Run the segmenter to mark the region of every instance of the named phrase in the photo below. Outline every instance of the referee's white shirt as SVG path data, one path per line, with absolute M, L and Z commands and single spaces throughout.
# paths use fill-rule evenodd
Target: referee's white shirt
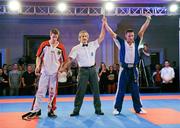
M 89 46 L 84 46 L 84 48 L 82 43 L 81 43 L 73 47 L 69 55 L 70 58 L 75 59 L 76 59 L 79 66 L 80 67 L 89 67 L 94 65 L 95 63 L 95 59 L 96 51 L 99 46 L 98 40 L 94 40 L 96 41 L 89 42 L 88 45 Z

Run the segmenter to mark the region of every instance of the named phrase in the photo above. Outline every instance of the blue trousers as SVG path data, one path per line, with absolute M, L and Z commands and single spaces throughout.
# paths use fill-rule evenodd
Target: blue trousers
M 118 86 L 116 94 L 114 108 L 118 110 L 120 112 L 121 112 L 123 101 L 126 90 L 126 86 L 130 86 L 131 94 L 133 102 L 133 105 L 135 112 L 140 112 L 141 110 L 142 105 L 140 99 L 139 93 L 138 76 L 138 71 L 136 67 L 132 67 L 134 68 L 121 68 L 119 74 L 118 82 Z

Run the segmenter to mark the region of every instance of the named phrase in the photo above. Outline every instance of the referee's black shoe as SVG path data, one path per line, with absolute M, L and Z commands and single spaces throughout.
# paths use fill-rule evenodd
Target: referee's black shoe
M 105 114 L 101 111 L 95 111 L 95 114 L 99 115 L 103 115 Z

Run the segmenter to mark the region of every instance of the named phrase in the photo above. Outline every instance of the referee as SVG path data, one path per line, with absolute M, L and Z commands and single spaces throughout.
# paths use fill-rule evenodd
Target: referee
M 98 79 L 95 66 L 95 59 L 96 51 L 99 46 L 103 40 L 105 35 L 105 31 L 104 22 L 102 24 L 101 32 L 99 36 L 95 41 L 89 42 L 88 43 L 89 36 L 88 32 L 84 30 L 80 31 L 79 34 L 79 38 L 80 44 L 79 44 L 72 48 L 71 53 L 70 51 L 69 57 L 65 65 L 60 70 L 62 71 L 69 66 L 72 61 L 72 60 L 76 59 L 79 66 L 78 81 L 78 85 L 75 100 L 73 113 L 70 114 L 70 116 L 78 116 L 79 114 L 80 109 L 82 105 L 84 96 L 85 95 L 88 83 L 89 81 L 94 98 L 94 100 L 95 114 L 100 115 L 104 115 L 104 114 L 101 110 L 101 104 L 100 100 L 99 91 Z

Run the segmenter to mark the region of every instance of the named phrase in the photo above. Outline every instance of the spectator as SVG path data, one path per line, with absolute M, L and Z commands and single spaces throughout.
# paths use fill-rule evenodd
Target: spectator
M 3 73 L 7 75 L 8 77 L 8 65 L 7 64 L 3 64 Z
M 120 68 L 120 65 L 118 64 L 113 64 L 113 69 L 116 73 L 117 74 L 115 79 L 116 85 L 118 81 L 118 76 Z
M 66 69 L 62 72 L 59 72 L 58 75 L 58 82 L 59 88 L 58 87 L 59 90 L 57 91 L 61 93 L 59 94 L 70 94 L 74 93 L 75 90 L 72 79 L 72 73 L 71 69 Z
M 173 61 L 172 64 L 172 68 L 173 68 L 175 73 L 175 77 L 173 82 L 175 86 L 175 88 L 178 92 L 179 88 L 180 90 L 179 85 L 179 67 L 177 65 L 176 61 Z
M 18 69 L 18 65 L 16 64 L 13 65 L 13 70 L 9 72 L 9 79 L 10 91 L 10 95 L 17 95 L 15 96 L 19 95 L 19 88 L 21 84 L 21 73 Z
M 115 93 L 116 91 L 116 82 L 117 72 L 113 70 L 113 66 L 109 66 L 108 79 L 108 93 Z
M 152 80 L 151 77 L 152 79 L 151 74 L 152 76 L 151 71 L 151 55 L 150 57 L 151 53 L 151 50 L 150 52 L 149 45 L 145 43 L 144 43 L 143 47 L 144 46 L 141 50 L 140 48 L 140 54 L 141 60 L 142 58 L 144 63 L 146 74 L 147 74 L 147 78 L 149 86 L 150 86 L 154 85 L 152 84 Z
M 118 64 L 116 64 L 116 71 L 118 75 L 120 69 L 120 65 Z
M 75 94 L 77 89 L 76 86 L 77 88 L 77 83 L 78 69 L 79 69 L 78 66 L 77 62 L 75 60 L 71 63 L 71 67 L 69 71 L 70 72 L 72 73 L 68 73 L 72 75 L 70 76 L 69 74 L 68 80 L 70 84 L 71 82 L 71 86 L 72 85 L 70 89 L 67 89 L 71 91 L 70 92 L 71 94 Z
M 66 83 L 67 81 L 67 74 L 68 76 L 67 72 L 67 68 L 66 71 L 59 73 L 58 74 L 58 82 L 61 83 Z
M 27 94 L 26 90 L 27 92 L 26 87 L 23 86 L 22 81 L 19 89 L 19 95 L 25 95 L 23 94 L 27 95 L 26 92 Z M 19 65 L 21 64 L 19 64 L 18 68 L 21 75 L 22 78 L 22 76 L 25 71 L 24 64 Z M 28 95 L 30 95 L 29 92 Z
M 35 91 L 36 80 L 36 76 L 31 65 L 28 65 L 27 70 L 28 71 L 25 71 L 22 75 L 22 80 L 23 90 L 24 90 L 23 94 L 28 95 L 33 95 Z
M 170 65 L 169 61 L 167 60 L 166 61 L 165 59 L 164 66 L 161 70 L 161 72 L 162 84 L 163 82 L 162 87 L 162 91 L 174 91 L 173 79 L 175 78 L 175 74 L 174 70 Z
M 71 64 L 71 69 L 70 69 L 72 73 L 72 77 L 71 75 L 72 79 L 72 83 L 77 83 L 78 70 L 78 66 L 77 62 L 73 61 Z
M 9 87 L 8 80 L 8 76 L 5 74 L 4 73 L 2 68 L 0 68 L 0 96 L 5 96 L 6 94 L 6 96 L 10 94 L 8 94 L 9 92 Z
M 21 66 L 20 64 L 18 68 L 21 74 L 21 77 L 25 71 L 25 68 L 23 63 Z M 32 66 L 31 67 L 32 69 Z
M 117 72 L 118 70 L 118 68 L 116 64 L 113 64 L 113 70 Z
M 8 71 L 8 76 L 9 74 L 9 73 L 12 69 L 12 65 L 8 65 L 7 69 Z
M 105 64 L 102 62 L 100 67 L 98 75 L 99 77 L 99 83 L 100 89 L 100 93 L 106 93 L 107 91 L 108 77 L 107 79 L 108 73 L 108 71 Z
M 162 82 L 161 75 L 161 71 L 160 73 L 161 68 L 159 64 L 156 64 L 155 69 L 156 67 L 156 70 L 153 74 L 153 81 L 154 85 L 160 87 Z

